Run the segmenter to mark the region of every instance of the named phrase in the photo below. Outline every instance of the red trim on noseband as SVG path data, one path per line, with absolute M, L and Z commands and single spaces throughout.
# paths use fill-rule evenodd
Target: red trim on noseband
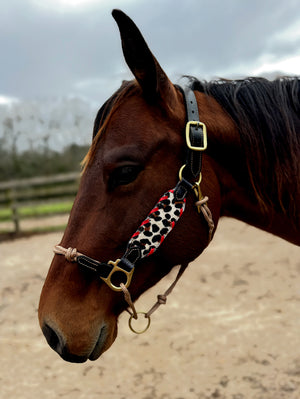
M 155 252 L 156 248 L 151 248 L 151 250 L 150 250 L 148 255 L 146 256 L 149 256 L 153 254 Z
M 140 231 L 136 231 L 133 235 L 132 238 L 137 237 L 140 233 Z
M 164 196 L 160 198 L 159 202 L 165 200 L 169 198 L 167 197 L 169 196 L 165 195 Z M 171 189 L 170 192 L 172 192 Z

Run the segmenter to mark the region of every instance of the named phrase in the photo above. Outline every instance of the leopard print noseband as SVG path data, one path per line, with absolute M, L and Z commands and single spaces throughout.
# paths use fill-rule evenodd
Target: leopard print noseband
M 124 257 L 130 257 L 130 254 L 138 250 L 140 253 L 140 258 L 143 258 L 152 255 L 161 244 L 169 233 L 174 227 L 176 223 L 182 215 L 185 209 L 186 199 L 177 200 L 175 194 L 175 189 L 173 189 L 168 191 L 163 195 L 155 206 L 150 212 L 148 216 L 133 235 L 128 243 L 127 250 Z

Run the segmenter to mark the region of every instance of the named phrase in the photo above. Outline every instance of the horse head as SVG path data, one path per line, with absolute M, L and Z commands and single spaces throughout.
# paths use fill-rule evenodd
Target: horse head
M 93 142 L 84 161 L 84 168 L 78 192 L 60 245 L 65 248 L 71 247 L 93 259 L 103 262 L 120 258 L 126 251 L 127 243 L 162 195 L 178 183 L 178 172 L 184 163 L 186 146 L 185 141 L 186 110 L 182 92 L 173 85 L 151 52 L 136 25 L 122 11 L 114 10 L 113 15 L 119 27 L 125 59 L 136 80 L 124 82 L 118 91 L 102 106 L 95 120 Z M 76 362 L 96 359 L 111 346 L 117 335 L 117 318 L 127 305 L 121 292 L 115 291 L 98 276 L 61 256 L 55 254 L 41 294 L 39 309 L 39 322 L 49 344 L 65 360 Z M 186 199 L 186 209 L 174 228 L 155 253 L 138 261 L 131 280 L 130 293 L 134 300 L 163 277 L 176 265 L 194 260 L 208 245 L 208 228 L 203 216 L 196 211 L 194 190 L 189 190 Z M 208 156 L 203 162 L 201 189 L 210 199 L 209 204 L 216 224 L 220 211 L 220 188 Z

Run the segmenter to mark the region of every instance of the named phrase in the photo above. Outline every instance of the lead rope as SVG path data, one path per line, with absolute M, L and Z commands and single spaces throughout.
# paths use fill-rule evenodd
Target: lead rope
M 167 296 L 172 292 L 189 263 L 186 263 L 181 265 L 177 275 L 173 282 L 165 292 L 164 294 L 159 294 L 157 297 L 157 301 L 148 312 L 137 312 L 129 291 L 122 282 L 120 285 L 123 292 L 125 300 L 129 306 L 126 310 L 130 315 L 129 322 L 129 326 L 132 331 L 137 334 L 141 334 L 145 332 L 149 328 L 151 320 L 150 317 L 162 304 L 166 304 Z M 206 195 L 199 200 L 195 204 L 198 209 L 198 211 L 202 213 L 204 217 L 207 222 L 209 230 L 208 235 L 208 244 L 212 239 L 212 235 L 215 226 L 213 221 L 212 214 L 207 204 L 209 199 Z M 138 314 L 143 314 L 146 319 L 148 319 L 148 322 L 145 328 L 141 330 L 134 328 L 132 324 L 132 319 L 138 320 Z
M 130 308 L 125 310 L 130 314 L 129 322 L 128 323 L 131 330 L 132 331 L 137 334 L 141 334 L 148 330 L 151 320 L 151 316 L 162 304 L 166 304 L 167 298 L 171 293 L 175 287 L 183 273 L 187 267 L 189 263 L 183 263 L 180 267 L 176 277 L 173 282 L 166 291 L 162 294 L 157 295 L 157 301 L 151 308 L 148 312 L 137 312 L 129 291 L 122 282 L 120 285 L 124 294 L 125 301 L 126 301 Z M 138 320 L 138 314 L 143 314 L 147 320 L 147 324 L 145 328 L 141 330 L 137 330 L 132 324 L 132 319 Z
M 164 293 L 157 296 L 157 301 L 148 312 L 137 312 L 129 291 L 123 283 L 120 283 L 120 286 L 124 295 L 124 298 L 128 305 L 130 309 L 127 308 L 126 310 L 130 315 L 129 322 L 129 326 L 132 331 L 137 334 L 141 334 L 145 332 L 149 328 L 151 320 L 150 317 L 162 304 L 166 304 L 167 298 L 171 293 L 188 265 L 187 263 L 181 265 L 176 277 L 174 281 Z M 66 248 L 56 245 L 53 250 L 56 254 L 65 256 L 66 260 L 70 262 L 75 262 L 78 256 L 82 255 L 77 249 L 72 247 Z M 146 327 L 142 330 L 138 330 L 132 326 L 132 319 L 138 320 L 138 314 L 143 314 L 148 321 Z
M 173 282 L 165 292 L 164 294 L 160 295 L 157 296 L 157 301 L 152 307 L 146 314 L 146 317 L 150 317 L 162 304 L 166 304 L 167 298 L 168 295 L 172 292 L 189 263 L 184 263 L 183 265 L 182 263 L 175 279 Z
M 202 213 L 204 217 L 207 222 L 209 229 L 208 237 L 209 239 L 208 244 L 212 239 L 212 234 L 214 230 L 215 225 L 212 217 L 212 214 L 207 204 L 209 198 L 206 196 L 196 202 L 195 204 L 197 207 Z

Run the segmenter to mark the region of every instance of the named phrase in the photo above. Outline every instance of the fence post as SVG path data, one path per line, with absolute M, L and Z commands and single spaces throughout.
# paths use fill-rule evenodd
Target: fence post
M 9 209 L 9 221 L 13 223 L 13 233 L 16 234 L 21 233 L 24 227 L 22 222 L 23 218 L 22 213 L 22 207 L 26 205 L 32 207 L 45 202 L 55 202 L 59 199 L 64 200 L 72 198 L 73 201 L 78 187 L 79 173 L 77 172 L 72 172 L 70 173 L 62 174 L 51 176 L 40 176 L 27 179 L 14 180 L 6 182 L 0 182 L 0 207 L 3 208 Z M 34 212 L 29 212 L 26 217 L 35 217 Z M 50 214 L 58 213 L 55 211 Z
M 14 188 L 10 188 L 7 193 L 8 195 L 9 203 L 12 213 L 12 219 L 14 226 L 14 233 L 16 234 L 20 233 L 20 220 L 18 212 L 18 207 L 16 199 L 15 190 Z

